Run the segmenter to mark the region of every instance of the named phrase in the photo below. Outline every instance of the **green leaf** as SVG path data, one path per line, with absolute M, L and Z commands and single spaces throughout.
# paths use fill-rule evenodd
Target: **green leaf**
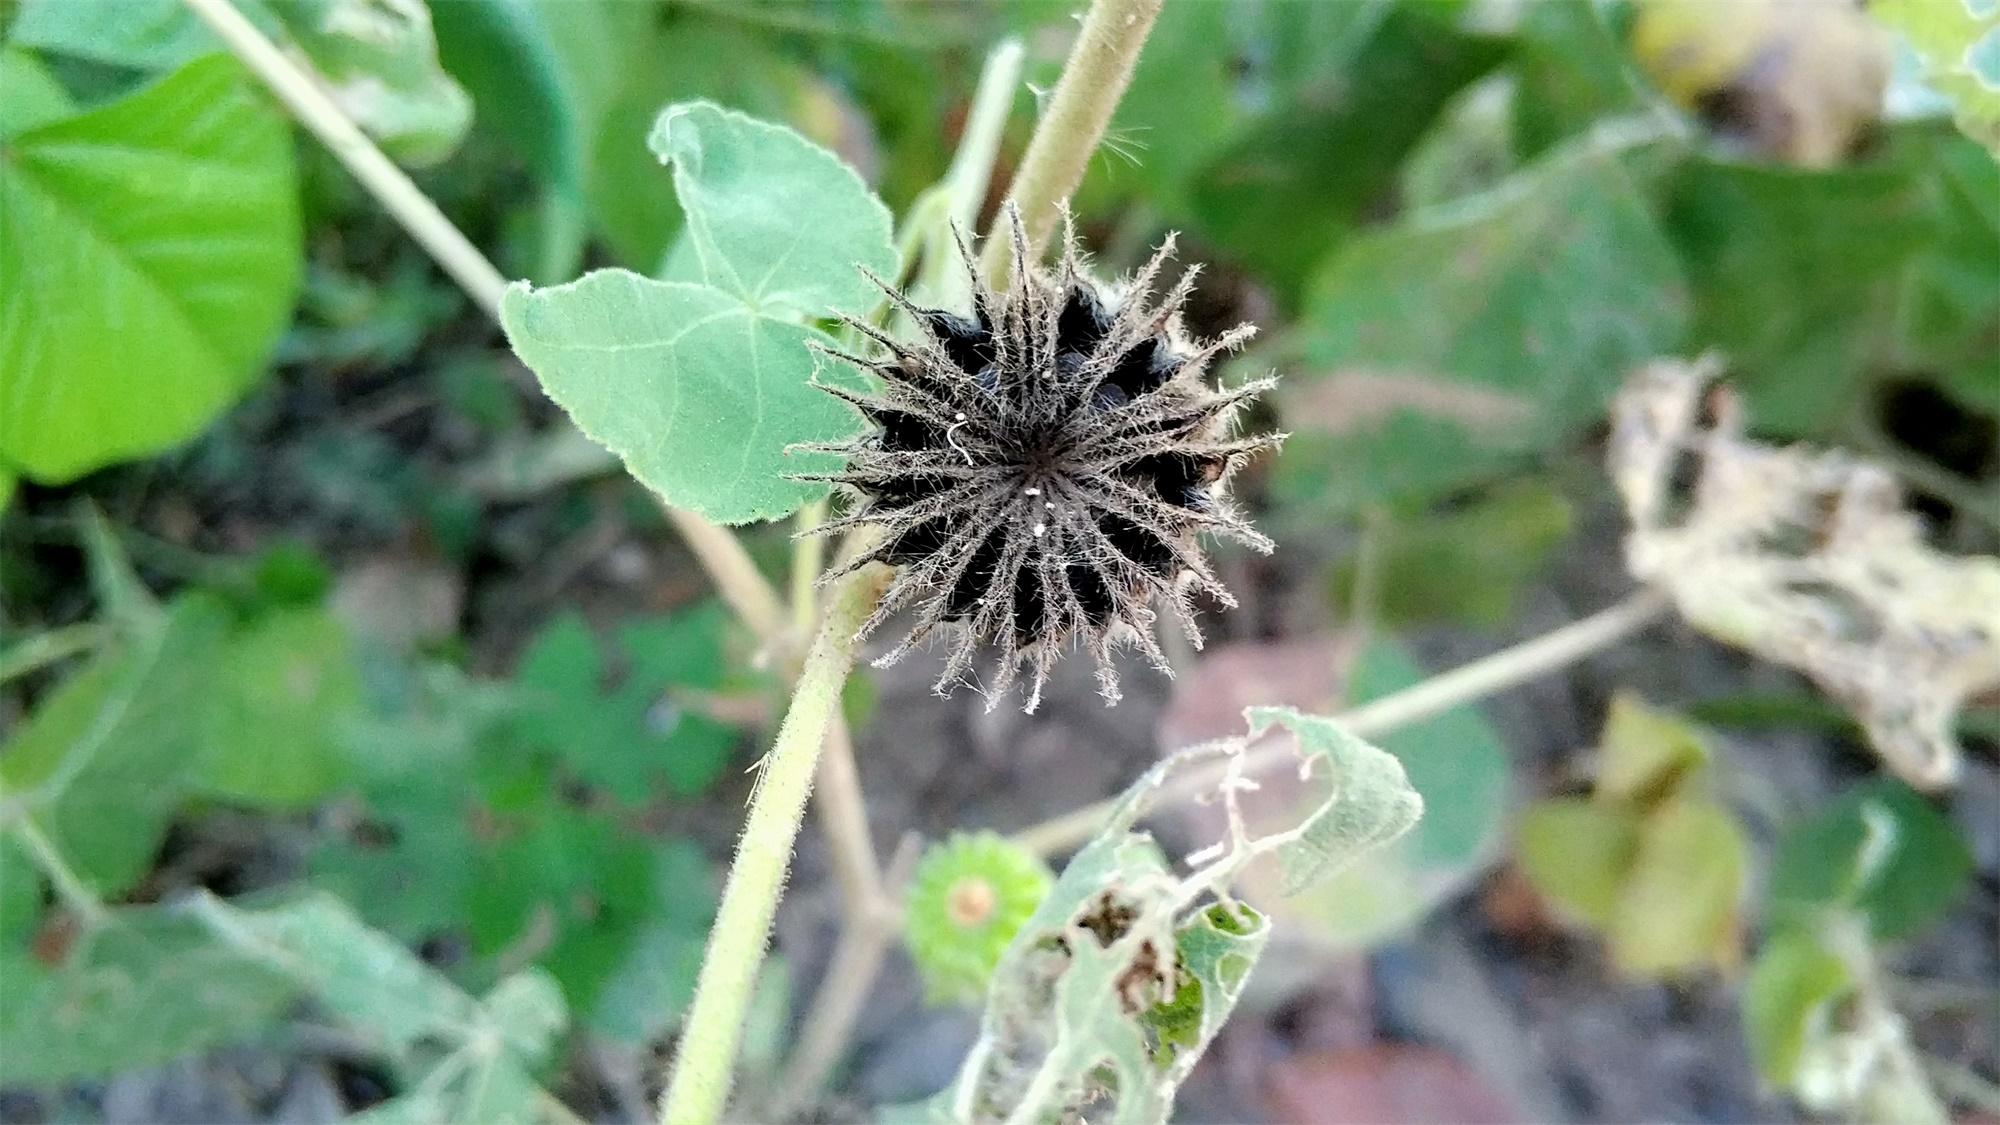
M 1366 546 L 1377 580 L 1378 600 L 1368 607 L 1385 626 L 1394 628 L 1441 621 L 1461 621 L 1492 629 L 1511 619 L 1521 590 L 1542 574 L 1550 554 L 1570 533 L 1574 512 L 1565 497 L 1545 483 L 1530 481 L 1503 486 L 1466 505 L 1404 519 L 1395 517 L 1380 524 L 1379 536 Z M 1340 604 L 1352 604 L 1359 562 L 1345 564 L 1334 574 L 1333 595 Z
M 1853 910 L 1866 916 L 1875 941 L 1888 941 L 1917 934 L 1948 912 L 1964 893 L 1975 866 L 1969 848 L 1955 826 L 1914 791 L 1899 781 L 1882 777 L 1855 788 L 1824 809 L 1790 827 L 1779 842 L 1771 876 L 1771 909 L 1780 924 L 1813 927 L 1829 914 Z
M 856 269 L 863 266 L 888 279 L 898 272 L 891 217 L 849 165 L 789 129 L 732 112 L 708 102 L 674 104 L 660 114 L 647 141 L 653 152 L 673 169 L 676 191 L 687 222 L 686 232 L 708 284 L 736 295 L 759 314 L 776 309 L 812 319 L 837 311 L 863 314 L 883 297 Z
M 420 165 L 436 163 L 456 148 L 471 122 L 471 101 L 439 65 L 429 10 L 422 0 L 230 0 L 246 18 L 283 47 L 306 54 L 335 102 L 398 161 Z M 225 50 L 221 41 L 180 0 L 24 0 L 14 40 L 41 50 L 149 73 L 175 69 L 204 55 Z
M 206 896 L 195 903 L 195 912 L 218 938 L 295 980 L 350 1026 L 412 1072 L 413 1091 L 357 1119 L 381 1121 L 539 1121 L 538 1088 L 528 1070 L 546 1056 L 568 1019 L 561 992 L 544 973 L 531 969 L 505 979 L 482 1000 L 475 1001 L 392 939 L 365 926 L 343 903 L 323 895 L 310 895 L 284 905 L 251 912 Z
M 515 678 L 523 691 L 523 707 L 514 727 L 523 738 L 546 748 L 581 779 L 631 805 L 650 798 L 661 779 L 676 795 L 697 795 L 718 779 L 738 738 L 732 729 L 691 709 L 690 689 L 710 689 L 720 684 L 723 659 L 721 640 L 726 618 L 720 606 L 711 603 L 694 612 L 632 623 L 621 629 L 619 641 L 628 668 L 619 683 L 608 685 L 598 641 L 578 615 L 566 613 L 547 626 L 525 652 Z
M 1638 851 L 1641 822 L 1636 813 L 1578 798 L 1561 798 L 1537 802 L 1524 816 L 1518 830 L 1517 854 L 1523 873 L 1545 898 L 1599 930 L 1609 927 L 1618 909 L 1621 886 Z
M 1708 761 L 1711 753 L 1703 734 L 1677 715 L 1653 709 L 1631 692 L 1621 692 L 1612 699 L 1600 742 L 1600 757 L 1596 793 L 1600 800 L 1627 806 L 1643 806 L 1675 795 Z
M 1503 41 L 1465 34 L 1407 9 L 1393 9 L 1376 23 L 1363 5 L 1288 5 L 1302 18 L 1326 8 L 1318 17 L 1374 29 L 1359 52 L 1340 51 L 1341 31 L 1334 38 L 1338 93 L 1323 92 L 1262 120 L 1212 157 L 1192 190 L 1193 205 L 1203 234 L 1240 255 L 1293 294 L 1366 210 L 1392 192 L 1400 164 L 1454 94 L 1497 66 L 1507 55 Z M 1320 45 L 1309 33 L 1294 33 L 1276 49 L 1298 52 Z M 1163 132 L 1174 127 L 1165 119 L 1152 123 Z
M 681 10 L 644 44 L 648 65 L 629 68 L 616 95 L 601 115 L 587 171 L 586 196 L 596 226 L 624 265 L 652 275 L 661 264 L 672 238 L 682 227 L 681 211 L 671 192 L 663 190 L 670 178 L 645 140 L 663 106 L 704 96 L 769 120 L 802 119 L 803 104 L 819 80 L 813 71 L 774 49 L 770 43 L 698 12 Z
M 1675 257 L 1633 181 L 1613 156 L 1582 146 L 1560 151 L 1482 194 L 1405 218 L 1394 227 L 1355 238 L 1331 260 L 1314 287 L 1305 318 L 1302 372 L 1287 380 L 1286 410 L 1340 421 L 1339 431 L 1295 433 L 1276 469 L 1279 494 L 1303 513 L 1339 516 L 1366 504 L 1420 501 L 1493 475 L 1507 465 L 1572 437 L 1597 422 L 1626 370 L 1680 342 L 1687 303 Z
M 6 1002 L 0 1005 L 0 1085 L 13 1086 L 62 1082 L 162 1064 L 199 1051 L 244 1039 L 280 1018 L 295 1001 L 299 990 L 286 976 L 212 938 L 204 928 L 171 907 L 149 907 L 115 911 L 107 922 L 82 934 L 61 965 L 51 968 L 31 956 L 0 950 L 0 977 L 6 981 Z
M 404 1058 L 428 1038 L 451 1040 L 467 1033 L 480 1015 L 477 1004 L 395 940 L 362 924 L 343 903 L 324 895 L 308 895 L 285 905 L 255 910 L 237 908 L 209 895 L 196 900 L 193 911 L 217 941 L 289 978 L 349 1026 L 365 1033 L 391 1057 Z
M 1726 965 L 1736 963 L 1740 905 L 1746 877 L 1747 848 L 1740 829 L 1727 810 L 1705 799 L 1682 797 L 1647 815 L 1640 828 L 1637 852 L 1621 886 L 1618 906 L 1607 934 L 1614 960 L 1624 971 L 1645 976 L 1677 972 L 1712 963 Z
M 1938 130 L 1908 129 L 1894 138 L 1930 193 L 1938 222 L 1936 242 L 1919 254 L 1906 271 L 1900 324 L 1904 357 L 1913 369 L 1935 371 L 1948 389 L 1966 404 L 1990 414 L 2000 414 L 2000 380 L 1994 377 L 1991 342 L 2000 331 L 2000 287 L 1992 284 L 1992 264 L 2000 255 L 2000 164 L 1987 152 L 1961 137 Z
M 1607 18 L 1606 9 L 1593 3 L 1539 3 L 1522 7 L 1517 33 L 1520 39 L 1515 66 L 1514 132 L 1523 155 L 1533 157 L 1609 116 L 1645 109 L 1647 97 L 1633 73 L 1625 47 Z
M 74 112 L 74 103 L 67 92 L 36 56 L 10 42 L 0 46 L 0 112 L 0 141 L 43 124 L 69 116 Z
M 360 674 L 350 637 L 342 623 L 323 610 L 295 609 L 266 614 L 230 640 L 219 664 L 215 694 L 207 701 L 207 750 L 201 774 L 202 788 L 215 795 L 263 807 L 294 808 L 305 806 L 330 792 L 346 777 L 341 727 L 354 716 L 360 701 Z
M 1334 789 L 1332 800 L 1302 821 L 1300 839 L 1280 851 L 1284 893 L 1292 894 L 1364 853 L 1409 831 L 1423 813 L 1423 800 L 1410 785 L 1402 763 L 1397 758 L 1359 739 L 1333 720 L 1304 715 L 1290 708 L 1257 707 L 1246 710 L 1251 739 L 1278 725 L 1297 735 L 1304 753 L 1325 758 Z
M 20 46 L 142 71 L 166 71 L 179 67 L 221 46 L 210 31 L 181 4 L 172 0 L 20 0 L 19 11 L 11 31 L 11 41 Z M 238 7 L 267 34 L 275 30 L 275 21 L 260 2 L 237 3 Z
M 471 125 L 473 104 L 467 94 L 440 66 L 430 11 L 423 0 L 264 0 L 275 8 L 291 33 L 293 43 L 310 57 L 333 100 L 395 159 L 408 165 L 425 166 L 441 162 L 455 150 Z
M 0 832 L 0 956 L 25 946 L 42 914 L 44 882 L 43 874 L 25 852 L 14 832 Z
M 170 448 L 196 433 L 261 375 L 263 356 L 289 319 L 300 273 L 301 247 L 291 136 L 282 118 L 253 93 L 236 62 L 209 57 L 108 106 L 30 129 L 0 143 L 0 280 L 0 456 L 39 482 L 61 483 L 105 464 Z
M 1501 840 L 1510 788 L 1508 753 L 1491 725 L 1475 707 L 1461 707 L 1381 737 L 1377 745 L 1401 762 L 1411 787 L 1422 800 L 1423 815 L 1406 834 L 1353 860 L 1350 864 L 1289 899 L 1264 902 L 1280 923 L 1309 926 L 1313 939 L 1346 948 L 1361 948 L 1399 932 L 1463 887 L 1490 861 Z M 1385 638 L 1363 649 L 1349 674 L 1347 697 L 1351 704 L 1366 703 L 1421 681 L 1427 674 L 1402 645 Z
M 1926 79 L 1953 102 L 1959 127 L 1994 152 L 2000 155 L 2000 9 L 1974 0 L 1871 0 L 1869 13 L 1903 34 L 1925 63 Z
M 860 428 L 853 410 L 810 384 L 816 365 L 807 341 L 831 342 L 811 328 L 758 315 L 734 296 L 704 285 L 658 282 L 621 270 L 603 270 L 571 284 L 536 290 L 518 282 L 507 291 L 501 312 L 511 345 L 583 431 L 618 454 L 630 473 L 670 503 L 726 525 L 779 518 L 828 493 L 827 486 L 786 480 L 785 475 L 837 469 L 839 461 L 827 455 L 785 452 L 794 443 L 839 441 Z
M 1779 1088 L 1791 1088 L 1808 1044 L 1833 1026 L 1833 1009 L 1856 985 L 1843 959 L 1806 934 L 1785 932 L 1767 939 L 1752 965 L 1744 986 L 1741 1000 L 1746 1037 L 1753 1063 L 1763 1080 Z
M 198 702 L 207 698 L 227 628 L 227 612 L 214 600 L 191 595 L 176 602 L 164 619 L 150 628 L 134 628 L 118 645 L 108 646 L 58 688 L 0 750 L 0 807 L 33 814 L 58 851 L 98 893 L 111 898 L 125 891 L 149 868 L 160 839 L 188 784 L 187 763 L 200 755 L 204 720 Z
M 1669 188 L 1667 222 L 1696 293 L 1693 344 L 1722 349 L 1760 425 L 1788 434 L 1812 433 L 1848 416 L 1866 389 L 1865 376 L 1890 343 L 1906 268 L 1933 237 L 1935 220 L 1919 179 L 1898 166 L 1880 164 L 1819 171 L 1702 159 L 1687 162 Z
M 432 13 L 444 65 L 472 95 L 480 121 L 496 130 L 524 156 L 532 169 L 561 193 L 581 200 L 591 140 L 621 78 L 641 62 L 636 52 L 653 38 L 647 33 L 653 14 L 649 6 L 616 0 L 451 0 L 434 6 Z

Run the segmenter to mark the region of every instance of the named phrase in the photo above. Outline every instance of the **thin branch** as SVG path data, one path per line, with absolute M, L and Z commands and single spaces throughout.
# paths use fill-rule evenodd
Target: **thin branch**
M 751 558 L 739 539 L 725 528 L 691 512 L 668 505 L 664 507 L 675 528 L 714 583 L 723 599 L 765 645 L 783 640 L 788 628 L 785 609 L 775 590 Z
M 888 572 L 872 566 L 845 580 L 834 594 L 795 687 L 788 712 L 761 771 L 713 927 L 671 1078 L 660 1104 L 660 1119 L 671 1125 L 707 1125 L 719 1119 L 728 1097 L 748 1003 L 767 950 L 771 927 L 821 750 L 855 657 L 857 630 L 879 598 Z
M 30 634 L 0 652 L 0 683 L 4 683 L 90 650 L 111 637 L 114 631 L 111 627 L 100 622 L 87 622 Z
M 864 799 L 855 762 L 851 734 L 844 717 L 836 712 L 828 725 L 823 752 L 818 765 L 814 803 L 821 830 L 828 843 L 832 864 L 850 920 L 862 918 L 884 906 L 883 878 L 873 843 Z
M 244 62 L 438 263 L 497 322 L 506 279 L 413 182 L 367 136 L 328 95 L 321 81 L 307 70 L 307 64 L 287 55 L 226 0 L 183 0 L 188 7 Z
M 8 825 L 36 864 L 49 878 L 61 900 L 90 929 L 104 923 L 107 916 L 105 905 L 99 896 L 69 864 L 31 816 L 21 811 Z
M 873 994 L 873 985 L 900 930 L 898 917 L 890 907 L 884 915 L 845 921 L 819 989 L 774 1092 L 764 1110 L 770 1120 L 787 1120 L 807 1107 L 845 1051 L 854 1025 L 867 1001 Z
M 497 324 L 505 278 L 444 214 L 362 131 L 328 95 L 306 63 L 285 53 L 225 0 L 183 0 L 342 163 L 371 194 Z M 778 596 L 731 533 L 697 515 L 668 506 L 668 514 L 730 606 L 767 642 L 783 636 L 784 614 Z
M 1019 206 L 1032 250 L 1039 249 L 1056 225 L 1059 205 L 1074 194 L 1129 82 L 1141 49 L 1164 0 L 1094 0 L 1007 195 Z M 1010 240 L 998 229 L 989 234 L 981 266 L 995 287 L 1006 284 Z
M 1376 737 L 1537 678 L 1616 643 L 1654 623 L 1664 615 L 1669 604 L 1664 595 L 1646 589 L 1609 608 L 1537 638 L 1498 652 L 1336 716 L 1350 730 L 1361 737 Z M 1116 803 L 1104 800 L 1039 823 L 1013 835 L 1015 843 L 1042 854 L 1056 853 L 1086 842 L 1108 818 Z M 1191 798 L 1214 788 L 1225 767 L 1219 764 L 1209 769 L 1190 770 L 1162 788 L 1159 805 Z M 1242 760 L 1245 770 L 1259 770 L 1283 761 L 1293 752 L 1285 745 L 1271 744 L 1252 749 Z

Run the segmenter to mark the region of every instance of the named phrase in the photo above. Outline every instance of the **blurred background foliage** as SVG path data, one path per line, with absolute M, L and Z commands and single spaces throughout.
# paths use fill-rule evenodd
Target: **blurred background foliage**
M 104 1078 L 249 1038 L 335 1059 L 336 1111 L 399 1095 L 401 1112 L 485 1117 L 551 1089 L 597 1116 L 628 1110 L 689 997 L 724 852 L 783 687 L 681 557 L 648 497 L 557 417 L 468 302 L 175 0 L 0 0 L 0 826 L 0 1105 L 29 1117 L 108 1114 Z M 1229 558 L 1258 596 L 1219 623 L 1224 641 L 1313 643 L 1300 706 L 1370 698 L 1423 677 L 1404 635 L 1507 636 L 1566 550 L 1593 543 L 1598 590 L 1619 585 L 1598 452 L 1607 400 L 1629 370 L 1656 355 L 1719 352 L 1765 437 L 1849 446 L 1896 468 L 1948 549 L 1991 554 L 2000 531 L 2000 164 L 2000 30 L 1959 0 L 1702 4 L 1699 0 L 1169 0 L 1074 209 L 1104 272 L 1130 269 L 1167 228 L 1210 270 L 1191 317 L 1198 332 L 1252 318 L 1264 331 L 1229 376 L 1276 367 L 1286 378 L 1266 419 L 1293 437 L 1237 489 L 1284 548 L 1275 564 Z M 668 270 L 681 217 L 645 133 L 662 105 L 699 96 L 789 125 L 850 161 L 898 214 L 946 170 L 984 52 L 1010 34 L 1027 42 L 1030 84 L 1013 105 L 991 207 L 1066 51 L 1075 4 L 795 0 L 241 0 L 254 22 L 320 69 L 338 100 L 511 276 L 558 283 L 595 264 Z M 1988 918 L 2000 857 L 1920 796 L 1840 767 L 1861 788 L 1828 809 L 1781 792 L 1782 845 L 1744 827 L 1741 772 L 1718 764 L 1717 737 L 1800 731 L 1851 746 L 1852 727 L 1795 680 L 1766 678 L 1691 700 L 1619 698 L 1559 778 L 1510 760 L 1504 735 L 1470 709 L 1388 739 L 1432 810 L 1412 836 L 1276 916 L 1321 951 L 1389 941 L 1499 864 L 1639 977 L 1749 970 L 1749 1043 L 1767 1082 L 1793 1087 L 1824 1005 L 1856 994 L 1875 945 L 1914 937 L 1958 903 L 1975 868 Z M 748 1065 L 771 1067 L 799 1005 L 781 964 L 767 984 Z M 1218 658 L 1177 690 L 1176 702 L 1230 699 L 1232 670 Z M 1964 725 L 1986 778 L 2000 726 L 1989 699 Z M 1863 956 L 1827 937 L 1832 916 L 1864 918 Z M 779 572 L 786 533 L 751 530 L 751 550 Z M 847 704 L 866 732 L 876 688 L 859 681 Z M 1853 841 L 1894 823 L 1890 858 Z

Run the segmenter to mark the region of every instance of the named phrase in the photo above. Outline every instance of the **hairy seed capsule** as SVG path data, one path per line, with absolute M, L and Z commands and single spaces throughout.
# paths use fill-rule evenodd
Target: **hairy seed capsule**
M 1118 645 L 1136 645 L 1162 672 L 1169 670 L 1153 632 L 1158 604 L 1170 607 L 1198 647 L 1191 597 L 1200 592 L 1235 605 L 1213 574 L 1196 538 L 1205 531 L 1269 552 L 1271 545 L 1224 500 L 1226 481 L 1244 459 L 1281 441 L 1281 434 L 1231 438 L 1231 415 L 1275 382 L 1264 378 L 1227 391 L 1209 386 L 1210 361 L 1251 337 L 1249 324 L 1207 342 L 1185 339 L 1178 317 L 1198 272 L 1193 267 L 1157 301 L 1152 292 L 1173 252 L 1171 237 L 1125 287 L 1110 290 L 1088 277 L 1067 224 L 1061 261 L 1052 271 L 1031 264 L 1019 215 L 1010 209 L 1014 281 L 1001 293 L 982 284 L 970 248 L 959 246 L 974 279 L 971 315 L 918 307 L 893 287 L 877 281 L 917 327 L 916 339 L 897 339 L 849 317 L 848 326 L 883 346 L 881 359 L 832 353 L 881 379 L 882 390 L 872 396 L 826 387 L 865 413 L 875 428 L 848 443 L 815 447 L 847 458 L 845 470 L 817 477 L 851 489 L 856 507 L 819 532 L 872 523 L 884 531 L 874 547 L 828 576 L 828 581 L 877 561 L 902 568 L 862 630 L 864 636 L 908 606 L 916 623 L 904 641 L 877 663 L 890 664 L 936 632 L 957 635 L 937 689 L 942 695 L 964 678 L 983 647 L 998 656 L 991 700 L 1006 692 L 1024 667 L 1031 671 L 1030 712 L 1059 653 L 1079 643 L 1092 649 L 1104 697 L 1119 698 L 1110 654 Z

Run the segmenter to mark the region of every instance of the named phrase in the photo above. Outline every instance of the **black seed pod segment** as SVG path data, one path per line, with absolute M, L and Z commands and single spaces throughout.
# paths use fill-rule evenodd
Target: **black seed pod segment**
M 1110 652 L 1129 643 L 1171 674 L 1153 632 L 1158 604 L 1172 608 L 1195 646 L 1201 644 L 1190 599 L 1197 591 L 1236 604 L 1215 578 L 1196 539 L 1206 531 L 1267 552 L 1273 547 L 1225 501 L 1226 482 L 1242 460 L 1281 441 L 1281 434 L 1231 438 L 1235 408 L 1272 386 L 1273 378 L 1217 391 L 1206 380 L 1210 362 L 1252 336 L 1247 324 L 1206 342 L 1184 338 L 1178 316 L 1199 271 L 1191 267 L 1162 298 L 1150 300 L 1173 249 L 1172 239 L 1122 288 L 1103 287 L 1088 277 L 1067 222 L 1060 264 L 1051 272 L 1031 265 L 1019 216 L 1010 210 L 1014 282 L 1004 293 L 982 284 L 971 248 L 959 243 L 974 283 L 971 315 L 917 307 L 891 285 L 875 280 L 917 326 L 916 339 L 898 340 L 850 317 L 848 328 L 881 344 L 881 359 L 832 353 L 882 380 L 879 395 L 824 388 L 859 408 L 876 426 L 850 443 L 812 447 L 846 457 L 846 470 L 814 478 L 843 485 L 856 501 L 847 515 L 820 526 L 820 534 L 868 523 L 884 529 L 876 546 L 827 576 L 828 582 L 878 560 L 901 568 L 861 633 L 867 635 L 905 607 L 914 607 L 915 627 L 879 664 L 890 664 L 940 630 L 955 639 L 937 689 L 942 695 L 964 678 L 983 647 L 998 657 L 988 706 L 1010 687 L 1024 665 L 1032 670 L 1031 712 L 1051 666 L 1067 646 L 1089 646 L 1107 702 L 1119 698 Z

